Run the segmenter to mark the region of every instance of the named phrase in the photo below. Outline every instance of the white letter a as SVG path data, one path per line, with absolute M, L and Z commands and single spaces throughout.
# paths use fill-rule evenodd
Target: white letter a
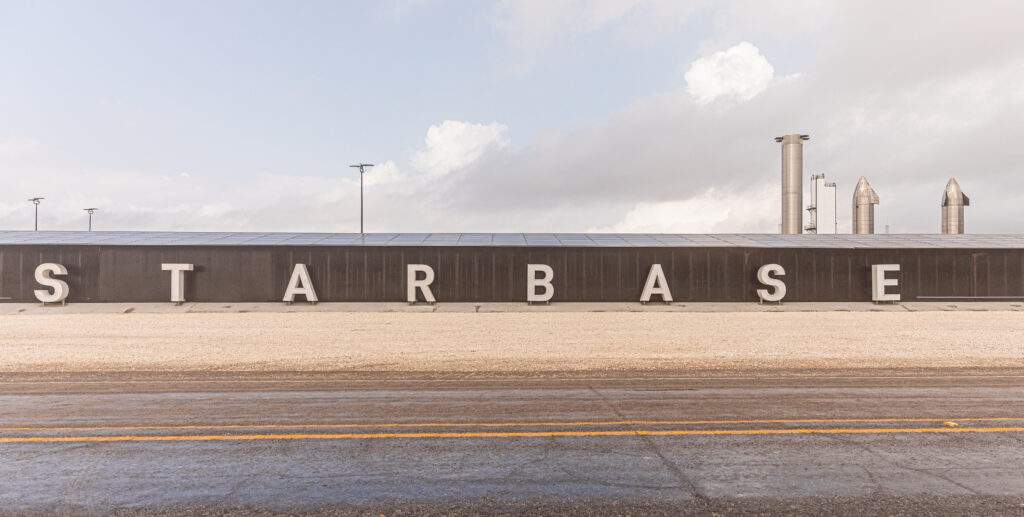
M 649 272 L 641 297 L 640 301 L 644 303 L 649 302 L 654 294 L 661 295 L 664 302 L 668 303 L 673 301 L 672 296 L 665 277 L 661 264 L 653 264 Z
M 304 295 L 308 302 L 317 302 L 318 299 L 312 284 L 307 268 L 305 264 L 295 264 L 292 275 L 282 301 L 292 303 L 297 295 Z

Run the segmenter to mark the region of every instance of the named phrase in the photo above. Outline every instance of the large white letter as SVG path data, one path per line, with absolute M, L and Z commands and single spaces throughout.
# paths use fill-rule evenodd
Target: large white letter
M 900 293 L 886 294 L 886 287 L 891 286 L 898 286 L 898 279 L 888 279 L 885 277 L 887 272 L 898 272 L 901 265 L 895 264 L 872 265 L 872 300 L 876 302 L 883 301 L 900 301 Z
M 663 301 L 667 303 L 673 301 L 661 264 L 653 264 L 649 272 L 640 300 L 643 303 L 649 302 L 654 294 L 658 294 L 662 296 Z
M 771 277 L 770 275 L 785 276 L 785 270 L 781 265 L 775 264 L 767 264 L 760 267 L 757 273 L 757 278 L 760 283 L 768 287 L 774 288 L 773 293 L 766 289 L 759 289 L 756 291 L 759 297 L 762 302 L 779 302 L 786 296 L 786 284 L 780 279 Z
M 36 282 L 42 285 L 53 289 L 52 293 L 46 289 L 33 291 L 38 301 L 45 303 L 50 303 L 63 302 L 67 297 L 69 293 L 69 288 L 67 283 L 62 280 L 53 278 L 51 275 L 68 275 L 67 269 L 64 265 L 53 263 L 45 263 L 38 266 L 35 271 L 35 278 Z
M 194 264 L 181 264 L 173 263 L 171 264 L 162 264 L 162 270 L 167 271 L 171 271 L 171 302 L 178 304 L 185 302 L 185 280 L 184 271 L 194 271 Z
M 295 264 L 292 275 L 284 295 L 283 302 L 292 303 L 297 295 L 304 295 L 308 302 L 316 303 L 318 299 L 309 276 L 308 270 L 305 264 Z
M 549 302 L 552 298 L 554 294 L 554 289 L 552 284 L 553 274 L 553 270 L 549 265 L 541 264 L 528 264 L 527 273 L 527 302 Z M 543 288 L 543 294 L 536 294 L 537 287 Z M 537 277 L 538 272 L 544 273 L 542 277 Z
M 423 294 L 425 301 L 432 303 L 436 301 L 429 286 L 431 285 L 435 277 L 434 271 L 430 266 L 422 264 L 407 264 L 407 302 L 414 303 L 417 301 L 416 290 L 420 289 Z M 425 274 L 423 279 L 417 279 L 417 275 L 421 272 Z

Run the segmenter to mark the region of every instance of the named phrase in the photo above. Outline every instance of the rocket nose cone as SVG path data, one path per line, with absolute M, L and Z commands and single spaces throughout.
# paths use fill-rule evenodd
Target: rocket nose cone
M 942 206 L 948 206 L 951 202 L 954 203 L 958 202 L 966 206 L 970 206 L 970 201 L 967 195 L 962 190 L 955 178 L 950 178 L 950 179 L 945 188 L 943 193 Z
M 945 188 L 946 191 L 952 193 L 958 193 L 963 192 L 955 178 L 950 178 Z
M 874 191 L 864 176 L 861 176 L 855 188 L 855 192 L 859 193 L 872 192 Z
M 855 202 L 858 200 L 864 203 L 879 204 L 879 200 L 878 196 L 868 182 L 864 176 L 861 176 L 855 188 L 854 197 Z

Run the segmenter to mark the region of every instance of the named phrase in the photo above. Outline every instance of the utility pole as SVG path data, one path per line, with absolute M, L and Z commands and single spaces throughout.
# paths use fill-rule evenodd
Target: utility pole
M 360 173 L 360 234 L 364 234 L 364 228 L 363 221 L 364 217 L 363 202 L 363 175 L 365 172 L 365 168 L 371 168 L 374 166 L 371 164 L 360 163 L 349 166 L 353 168 L 358 168 Z
M 40 203 L 44 198 L 42 197 L 29 198 L 28 201 L 34 203 L 35 207 L 35 220 L 34 231 L 38 231 L 38 207 Z
M 88 229 L 88 231 L 92 232 L 92 216 L 95 211 L 99 210 L 99 208 L 84 208 L 83 210 L 88 212 L 89 216 Z

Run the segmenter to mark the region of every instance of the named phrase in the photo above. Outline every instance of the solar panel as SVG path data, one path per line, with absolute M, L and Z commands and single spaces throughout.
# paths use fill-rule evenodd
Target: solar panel
M 521 246 L 526 245 L 526 240 L 524 234 L 494 234 L 492 240 L 492 245 L 497 246 Z
M 204 232 L 136 232 L 0 231 L 0 245 L 22 245 L 193 246 L 517 246 L 574 247 L 733 247 L 820 248 L 958 248 L 963 249 L 1024 248 L 1024 234 L 984 234 L 970 235 L 912 234 L 844 235 L 712 234 L 664 234 L 510 233 L 384 233 L 378 234 L 330 233 Z

